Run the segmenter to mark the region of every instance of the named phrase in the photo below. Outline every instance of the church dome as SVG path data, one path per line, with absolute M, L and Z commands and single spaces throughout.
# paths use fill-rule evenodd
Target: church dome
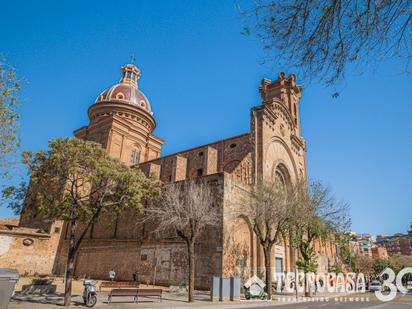
M 137 67 L 132 64 L 128 64 L 122 67 L 122 77 L 119 83 L 114 85 L 101 93 L 96 99 L 94 103 L 103 103 L 118 102 L 130 104 L 138 107 L 146 111 L 150 114 L 152 114 L 150 104 L 146 96 L 138 88 L 138 84 L 137 82 L 140 77 L 140 71 Z

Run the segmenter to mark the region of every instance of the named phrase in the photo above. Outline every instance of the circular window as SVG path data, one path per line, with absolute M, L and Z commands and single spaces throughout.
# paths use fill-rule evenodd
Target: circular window
M 141 100 L 140 102 L 140 106 L 144 108 L 146 107 L 146 104 L 144 100 Z
M 119 100 L 124 99 L 124 97 L 123 93 L 119 93 L 116 95 L 116 99 L 121 99 Z

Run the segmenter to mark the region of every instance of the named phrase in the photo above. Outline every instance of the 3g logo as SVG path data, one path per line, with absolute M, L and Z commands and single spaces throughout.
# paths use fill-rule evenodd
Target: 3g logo
M 396 276 L 394 271 L 390 268 L 384 269 L 379 275 L 380 278 L 384 275 L 387 275 L 387 279 L 383 281 L 382 286 L 383 290 L 389 290 L 390 292 L 386 295 L 383 294 L 382 291 L 375 291 L 375 295 L 379 300 L 384 301 L 389 301 L 393 300 L 396 296 L 398 290 L 405 294 L 409 291 L 404 287 L 402 283 L 402 279 L 405 274 L 410 273 L 412 274 L 412 267 L 408 267 L 403 269 L 399 272 L 397 276 Z M 396 277 L 396 285 L 393 283 Z

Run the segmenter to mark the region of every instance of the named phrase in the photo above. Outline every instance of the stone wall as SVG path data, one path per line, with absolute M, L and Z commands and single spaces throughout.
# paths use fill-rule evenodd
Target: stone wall
M 52 274 L 56 256 L 60 241 L 62 222 L 55 222 L 51 227 L 51 233 L 45 234 L 38 233 L 36 230 L 25 228 L 0 229 L 0 267 L 13 268 L 18 270 L 21 275 Z
M 250 230 L 245 220 L 239 217 L 239 210 L 242 199 L 246 197 L 248 190 L 247 186 L 237 181 L 235 175 L 225 174 L 224 209 L 223 240 L 224 244 L 223 249 L 223 276 L 229 277 L 232 276 L 237 276 L 241 278 L 243 283 L 255 273 L 254 269 L 256 266 L 256 245 L 254 235 Z
M 14 226 L 18 226 L 19 224 L 19 218 L 0 218 L 0 230 L 3 227 L 7 226 L 5 225 Z

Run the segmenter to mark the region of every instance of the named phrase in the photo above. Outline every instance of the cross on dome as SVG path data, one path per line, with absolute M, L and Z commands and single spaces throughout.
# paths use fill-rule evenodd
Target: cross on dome
M 131 60 L 130 63 L 134 65 L 136 60 L 136 58 L 134 54 L 131 54 L 130 59 Z

